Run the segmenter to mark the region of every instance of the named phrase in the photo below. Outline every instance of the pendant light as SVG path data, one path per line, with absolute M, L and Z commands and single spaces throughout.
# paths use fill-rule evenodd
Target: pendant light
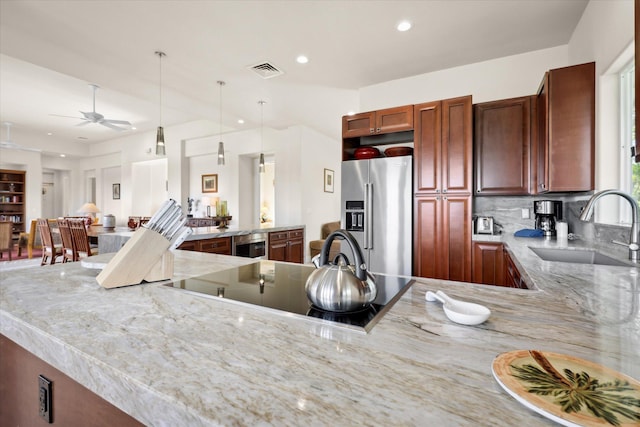
M 155 53 L 159 58 L 159 71 L 160 69 L 159 76 L 160 76 L 159 81 L 159 125 L 157 129 L 156 148 L 156 155 L 165 155 L 165 148 L 164 131 L 162 125 L 162 57 L 167 55 L 161 51 L 156 51 Z
M 259 172 L 264 174 L 265 170 L 265 163 L 263 149 L 264 144 L 263 137 L 263 111 L 264 105 L 267 101 L 261 100 L 257 102 L 260 104 L 261 108 L 261 152 L 259 158 Z
M 225 161 L 224 144 L 221 137 L 222 129 L 222 88 L 226 83 L 223 81 L 217 81 L 217 83 L 220 87 L 220 101 L 219 99 L 220 105 L 219 111 L 220 117 L 219 133 L 218 156 L 218 165 L 225 165 Z

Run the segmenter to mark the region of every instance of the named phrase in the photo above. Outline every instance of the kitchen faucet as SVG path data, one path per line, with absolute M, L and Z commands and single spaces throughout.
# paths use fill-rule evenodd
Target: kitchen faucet
M 584 208 L 580 216 L 580 220 L 585 221 L 589 221 L 593 213 L 595 203 L 599 198 L 610 194 L 619 196 L 627 200 L 631 206 L 632 212 L 632 223 L 630 237 L 628 246 L 629 250 L 629 259 L 633 262 L 639 262 L 640 258 L 639 256 L 640 250 L 639 242 L 640 222 L 638 204 L 636 200 L 626 193 L 618 190 L 604 190 L 594 194 L 589 200 L 587 204 Z

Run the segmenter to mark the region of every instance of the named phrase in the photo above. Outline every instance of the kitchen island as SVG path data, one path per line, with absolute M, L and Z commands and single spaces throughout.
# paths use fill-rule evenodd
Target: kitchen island
M 499 353 L 522 349 L 535 349 L 567 354 L 595 362 L 640 379 L 640 330 L 638 269 L 634 267 L 612 267 L 543 262 L 527 248 L 532 245 L 553 246 L 556 242 L 507 237 L 503 239 L 532 289 L 524 290 L 419 278 L 368 334 L 336 327 L 259 308 L 199 297 L 155 283 L 105 290 L 95 282 L 96 271 L 84 269 L 76 262 L 21 271 L 21 275 L 2 273 L 0 289 L 0 333 L 146 425 L 365 425 L 548 426 L 554 423 L 521 405 L 501 388 L 492 376 L 491 363 Z M 457 298 L 484 304 L 493 311 L 488 321 L 480 326 L 463 326 L 448 321 L 439 303 L 425 302 L 425 291 L 440 289 Z M 250 259 L 176 250 L 174 280 L 254 262 Z
M 192 227 L 193 233 L 186 238 L 186 242 L 227 237 L 242 236 L 257 233 L 267 233 L 292 230 L 295 229 L 304 229 L 305 225 L 283 226 L 276 226 L 272 224 L 262 225 L 234 225 L 226 228 L 210 227 Z M 99 236 L 98 247 L 99 253 L 108 253 L 118 251 L 133 235 L 135 231 L 131 230 L 124 230 L 120 227 L 116 232 L 102 234 Z

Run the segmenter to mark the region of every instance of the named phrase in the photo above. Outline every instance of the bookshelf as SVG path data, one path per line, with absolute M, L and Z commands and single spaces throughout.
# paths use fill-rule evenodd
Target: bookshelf
M 25 231 L 25 185 L 26 171 L 0 169 L 0 221 L 10 221 L 14 223 L 13 230 L 13 236 L 16 240 L 20 233 Z

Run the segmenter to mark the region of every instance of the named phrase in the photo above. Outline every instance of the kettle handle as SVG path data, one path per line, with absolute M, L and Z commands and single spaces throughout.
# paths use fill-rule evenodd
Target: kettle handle
M 327 237 L 322 247 L 319 265 L 322 266 L 329 264 L 329 255 L 332 242 L 338 236 L 347 241 L 354 255 L 355 269 L 355 276 L 362 281 L 367 281 L 366 266 L 364 263 L 364 257 L 360 247 L 352 234 L 345 230 L 336 230 Z

